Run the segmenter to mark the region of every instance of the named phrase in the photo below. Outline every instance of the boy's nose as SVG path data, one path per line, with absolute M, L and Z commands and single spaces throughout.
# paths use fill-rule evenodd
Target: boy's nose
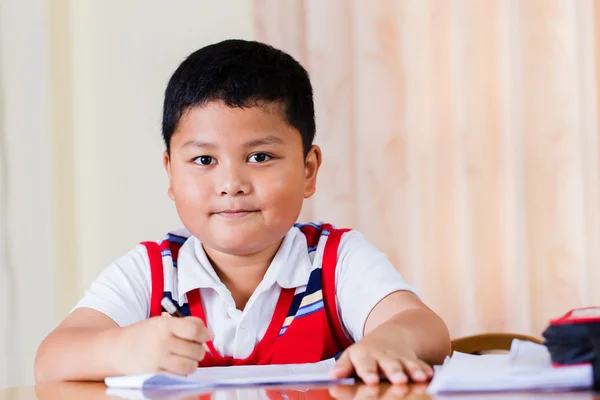
M 233 186 L 229 186 L 222 189 L 220 194 L 223 195 L 239 195 L 247 193 L 240 187 L 239 188 L 235 186 L 231 185 Z
M 230 169 L 222 175 L 218 190 L 222 196 L 225 195 L 235 196 L 236 195 L 248 194 L 250 187 L 248 180 L 238 171 Z

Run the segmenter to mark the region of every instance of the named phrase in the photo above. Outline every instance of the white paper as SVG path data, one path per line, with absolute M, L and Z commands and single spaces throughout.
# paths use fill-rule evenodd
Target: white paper
M 183 376 L 167 373 L 146 374 L 105 378 L 105 383 L 110 388 L 137 389 L 176 389 L 230 387 L 257 385 L 278 385 L 308 383 L 312 384 L 338 382 L 344 383 L 353 382 L 353 379 L 333 380 L 329 378 L 329 373 L 335 364 L 335 360 L 331 359 L 316 363 L 304 364 L 269 365 L 259 366 L 242 366 L 199 368 L 191 375 Z
M 548 351 L 545 346 L 523 341 L 514 340 L 509 354 L 495 354 L 476 356 L 456 353 L 437 370 L 432 381 L 427 390 L 429 394 L 464 392 L 510 391 L 523 390 L 558 390 L 587 389 L 591 387 L 593 382 L 592 369 L 591 365 L 580 365 L 556 368 L 552 367 Z

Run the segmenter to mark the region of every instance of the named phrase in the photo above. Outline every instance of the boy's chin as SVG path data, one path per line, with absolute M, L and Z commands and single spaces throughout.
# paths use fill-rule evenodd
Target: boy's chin
M 238 231 L 232 235 L 226 235 L 217 238 L 213 238 L 214 249 L 222 253 L 239 256 L 248 256 L 257 254 L 270 248 L 274 245 L 271 241 L 266 240 L 265 236 L 253 231 L 244 232 Z
M 214 247 L 214 248 L 221 253 L 242 257 L 246 256 L 250 256 L 256 254 L 265 249 L 264 247 L 259 244 L 254 244 L 250 245 L 247 243 L 223 243 Z
M 213 236 L 211 242 L 211 247 L 220 252 L 223 253 L 242 256 L 254 254 L 262 248 L 258 235 L 254 232 L 246 232 L 237 230 L 237 232 L 230 234 L 225 232 L 221 235 Z

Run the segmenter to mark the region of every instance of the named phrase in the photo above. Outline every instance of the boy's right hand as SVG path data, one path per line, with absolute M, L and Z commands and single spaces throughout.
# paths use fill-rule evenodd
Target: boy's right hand
M 204 343 L 214 338 L 201 319 L 194 317 L 176 318 L 165 316 L 151 318 L 121 329 L 118 337 L 117 370 L 123 370 L 122 374 L 133 374 L 159 372 L 168 372 L 181 375 L 187 375 L 195 371 L 199 362 L 203 359 L 205 354 Z

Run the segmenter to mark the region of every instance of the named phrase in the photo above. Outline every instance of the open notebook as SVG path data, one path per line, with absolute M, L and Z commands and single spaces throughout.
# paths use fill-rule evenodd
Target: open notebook
M 305 384 L 336 383 L 352 383 L 354 379 L 333 380 L 329 378 L 329 373 L 335 364 L 335 359 L 330 359 L 317 363 L 303 364 L 270 365 L 199 368 L 191 375 L 183 376 L 167 373 L 144 374 L 127 376 L 109 377 L 104 380 L 108 388 L 146 389 L 176 389 L 234 387 L 241 386 L 270 385 Z

